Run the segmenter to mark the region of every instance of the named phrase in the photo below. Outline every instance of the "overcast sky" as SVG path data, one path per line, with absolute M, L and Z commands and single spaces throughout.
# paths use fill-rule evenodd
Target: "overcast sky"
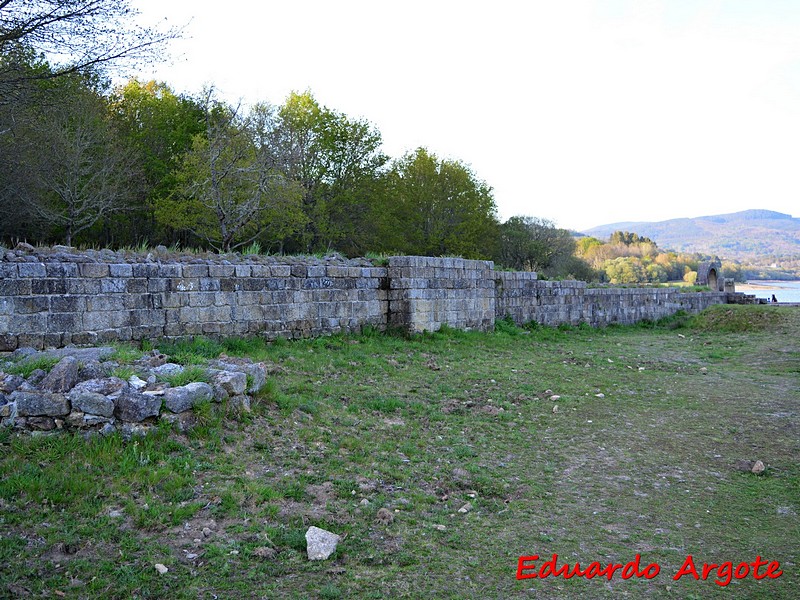
M 800 216 L 800 4 L 795 0 L 569 0 L 418 1 L 296 0 L 273 1 L 133 0 L 145 22 L 188 23 L 185 39 L 171 44 L 172 61 L 141 72 L 140 78 L 165 80 L 175 91 L 195 93 L 211 82 L 231 101 L 282 103 L 290 92 L 310 90 L 320 103 L 355 118 L 367 118 L 382 132 L 385 152 L 395 158 L 422 145 L 439 156 L 464 161 L 493 188 L 501 219 L 520 214 L 552 219 L 560 226 L 580 230 L 615 221 L 648 221 L 765 208 Z

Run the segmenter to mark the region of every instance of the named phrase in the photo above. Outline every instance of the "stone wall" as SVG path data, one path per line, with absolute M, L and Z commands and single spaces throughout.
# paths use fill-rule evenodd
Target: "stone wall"
M 518 325 L 533 321 L 545 325 L 554 326 L 564 323 L 573 324 L 586 323 L 596 327 L 612 324 L 631 324 L 644 320 L 654 320 L 671 315 L 680 310 L 695 314 L 713 305 L 737 301 L 742 294 L 730 294 L 722 292 L 682 293 L 679 288 L 625 288 L 613 287 L 589 288 L 585 282 L 575 281 L 539 281 L 532 277 L 521 277 L 525 273 L 497 272 L 496 318 L 510 316 Z
M 303 259 L 286 262 L 267 257 L 164 258 L 109 252 L 30 251 L 7 252 L 0 264 L 0 351 L 26 346 L 37 348 L 198 335 L 289 337 L 305 337 L 333 333 L 358 331 L 367 324 L 383 330 L 387 326 L 388 310 L 387 269 L 361 261 Z
M 221 336 L 308 337 L 341 332 L 358 332 L 366 325 L 381 329 L 391 326 L 414 332 L 438 330 L 443 324 L 458 329 L 492 330 L 496 318 L 510 317 L 519 324 L 534 321 L 548 325 L 587 323 L 595 326 L 655 319 L 681 311 L 698 312 L 713 304 L 747 301 L 743 295 L 718 292 L 684 294 L 678 289 L 588 288 L 584 282 L 570 281 L 556 282 L 538 281 L 535 273 L 495 271 L 492 261 L 402 256 L 389 258 L 386 268 L 361 260 L 205 255 L 133 254 L 106 250 L 78 252 L 71 248 L 37 249 L 22 245 L 4 253 L 0 262 L 0 352 L 22 347 L 39 348 L 200 335 Z
M 389 258 L 388 276 L 390 281 L 389 304 L 389 323 L 412 332 L 435 331 L 444 325 L 459 329 L 490 330 L 494 328 L 495 310 L 495 296 L 492 262 L 451 258 L 401 256 Z

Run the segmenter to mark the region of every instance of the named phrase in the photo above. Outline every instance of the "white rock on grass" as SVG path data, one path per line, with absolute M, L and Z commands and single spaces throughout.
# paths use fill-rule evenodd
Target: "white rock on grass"
M 317 527 L 311 526 L 306 533 L 308 560 L 327 560 L 335 550 L 341 538 L 339 535 L 333 533 Z

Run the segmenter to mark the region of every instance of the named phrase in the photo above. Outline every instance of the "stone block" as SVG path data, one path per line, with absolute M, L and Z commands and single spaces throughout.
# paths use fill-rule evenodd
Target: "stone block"
M 69 403 L 66 397 L 61 393 L 15 391 L 9 396 L 10 400 L 16 403 L 18 416 L 61 416 L 69 414 L 70 410 Z
M 194 278 L 209 277 L 209 269 L 208 265 L 202 264 L 183 264 L 183 278 Z
M 79 263 L 79 272 L 81 277 L 96 278 L 108 277 L 109 273 L 109 268 L 108 264 L 87 262 L 87 263 Z
M 132 294 L 142 294 L 148 292 L 148 279 L 142 278 L 131 278 L 125 280 L 126 288 L 126 292 Z
M 180 413 L 188 410 L 200 402 L 211 400 L 214 396 L 212 387 L 209 384 L 201 382 L 195 382 L 186 385 L 174 388 L 168 388 L 164 394 L 164 404 L 167 409 L 174 413 Z
M 183 271 L 181 263 L 175 263 L 173 264 L 162 264 L 158 265 L 157 277 L 162 279 L 181 278 L 183 275 Z
M 49 310 L 49 299 L 45 296 L 34 296 L 32 297 L 20 297 L 16 298 L 15 305 L 16 312 L 21 315 L 40 313 L 45 312 Z
M 31 286 L 32 294 L 50 295 L 55 294 L 65 294 L 67 291 L 67 285 L 66 280 L 60 279 L 33 279 L 31 282 Z
M 219 280 L 211 277 L 207 277 L 205 278 L 200 278 L 199 283 L 199 287 L 200 291 L 207 292 L 213 292 L 220 291 L 220 284 Z
M 109 278 L 102 278 L 100 282 L 101 286 L 101 293 L 106 294 L 112 293 L 117 294 L 125 293 L 127 290 L 127 280 L 120 278 Z
M 235 265 L 235 275 L 237 278 L 250 277 L 251 273 L 250 265 Z
M 290 265 L 271 265 L 270 268 L 270 273 L 272 277 L 290 277 L 292 274 Z
M 133 276 L 133 270 L 131 264 L 109 264 L 109 276 L 113 278 L 128 278 Z
M 189 306 L 194 307 L 202 307 L 213 306 L 215 302 L 215 297 L 214 293 L 210 292 L 196 292 L 188 295 L 189 301 Z
M 114 402 L 114 416 L 123 421 L 138 423 L 150 417 L 155 417 L 159 415 L 162 403 L 162 399 L 157 396 L 148 395 L 126 389 Z
M 291 277 L 303 278 L 307 277 L 308 273 L 308 268 L 304 265 L 291 265 Z
M 209 266 L 209 277 L 216 278 L 231 277 L 235 275 L 235 265 L 225 265 L 213 264 Z
M 114 410 L 114 403 L 113 399 L 99 393 L 79 390 L 77 391 L 73 390 L 68 396 L 73 410 L 77 410 L 87 414 L 96 415 L 109 418 L 113 416 Z
M 82 318 L 80 314 L 63 312 L 64 313 L 51 313 L 47 315 L 47 329 L 51 332 L 70 332 L 79 331 L 83 324 Z
M 0 279 L 7 278 L 16 278 L 18 275 L 17 265 L 14 263 L 0 263 Z
M 83 315 L 83 325 L 85 330 L 90 331 L 99 331 L 121 327 L 130 325 L 130 318 L 128 312 L 123 309 L 118 312 L 109 311 L 99 312 L 88 312 Z
M 41 263 L 19 263 L 17 266 L 18 274 L 20 278 L 43 278 L 47 276 L 46 266 Z
M 158 277 L 159 273 L 160 265 L 148 263 L 136 263 L 131 265 L 132 269 L 133 277 L 140 278 L 151 278 Z
M 1 279 L 0 282 L 0 296 L 17 296 L 30 295 L 32 291 L 32 283 L 30 279 L 22 280 Z
M 115 311 L 125 311 L 125 303 L 123 297 L 119 296 L 97 296 L 95 297 L 91 297 L 86 300 L 88 312 Z

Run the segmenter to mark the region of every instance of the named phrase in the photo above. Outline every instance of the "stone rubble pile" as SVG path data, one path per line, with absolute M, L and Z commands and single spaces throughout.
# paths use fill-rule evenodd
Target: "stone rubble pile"
M 29 348 L 22 348 L 0 359 L 0 426 L 35 432 L 48 432 L 60 430 L 75 430 L 106 435 L 119 431 L 126 437 L 143 434 L 160 421 L 165 421 L 184 431 L 192 427 L 195 421 L 192 409 L 199 403 L 210 401 L 227 404 L 230 410 L 240 413 L 251 411 L 251 394 L 258 392 L 266 382 L 267 368 L 264 363 L 255 363 L 249 359 L 222 357 L 209 363 L 205 370 L 209 383 L 198 381 L 173 387 L 162 378 L 180 374 L 185 367 L 168 361 L 168 357 L 155 351 L 133 364 L 135 373 L 125 380 L 113 375 L 119 364 L 107 359 L 115 350 L 107 348 L 64 348 L 39 352 Z M 43 357 L 59 359 L 50 371 L 35 369 L 26 377 L 5 371 Z

